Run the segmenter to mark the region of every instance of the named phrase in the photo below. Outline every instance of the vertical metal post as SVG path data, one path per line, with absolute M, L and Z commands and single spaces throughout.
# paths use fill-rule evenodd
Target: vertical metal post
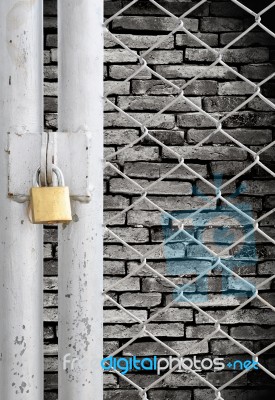
M 102 25 L 103 17 L 103 1 L 79 0 L 61 0 L 59 4 L 58 14 L 59 20 L 59 131 L 73 133 L 77 135 L 88 131 L 92 137 L 92 151 L 88 174 L 92 197 L 88 204 L 73 200 L 73 222 L 67 226 L 60 227 L 59 232 L 59 400 L 103 400 L 103 376 L 101 366 L 103 334 L 102 328 L 103 312 L 102 286 L 103 274 L 103 247 L 102 243 L 103 203 L 103 180 L 102 176 L 103 142 L 103 33 Z M 73 169 L 76 176 L 87 175 L 86 171 L 76 164 Z M 79 153 L 79 158 L 83 160 L 86 154 L 81 154 L 82 150 L 76 147 L 74 151 Z
M 6 144 L 8 133 L 20 135 L 29 132 L 41 134 L 43 127 L 43 57 L 43 48 L 42 31 L 43 23 L 42 0 L 28 0 L 22 1 L 6 0 L 0 2 L 0 151 L 0 292 L 0 386 L 1 398 L 8 400 L 37 400 L 43 398 L 43 323 L 42 312 L 43 308 L 42 261 L 42 227 L 33 225 L 28 220 L 26 203 L 19 203 L 8 197 L 8 185 L 9 175 L 8 168 L 9 156 Z M 27 149 L 22 146 L 18 158 L 27 160 L 29 156 Z M 29 181 L 32 180 L 33 171 L 29 170 Z

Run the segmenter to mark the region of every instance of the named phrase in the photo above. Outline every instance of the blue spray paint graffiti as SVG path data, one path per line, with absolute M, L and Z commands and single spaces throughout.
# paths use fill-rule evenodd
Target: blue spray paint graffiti
M 175 292 L 173 296 L 182 302 L 185 297 L 195 303 L 209 300 L 209 292 L 213 291 L 209 278 L 210 274 L 221 275 L 220 290 L 222 296 L 240 296 L 244 297 L 251 296 L 256 290 L 253 284 L 244 281 L 234 275 L 233 271 L 241 273 L 245 269 L 255 266 L 257 261 L 257 256 L 255 236 L 253 228 L 253 211 L 251 205 L 237 198 L 242 193 L 243 187 L 239 186 L 236 191 L 227 198 L 232 206 L 218 200 L 218 204 L 215 209 L 209 207 L 199 211 L 193 210 L 187 210 L 168 212 L 172 217 L 168 225 L 163 223 L 164 251 L 167 266 L 166 271 L 168 275 L 179 275 L 185 277 L 202 275 L 197 281 L 189 285 L 184 284 L 179 291 Z M 214 182 L 218 192 L 222 182 L 222 175 L 217 175 Z M 206 204 L 212 200 L 198 190 L 195 195 L 204 199 Z M 185 229 L 178 230 L 182 223 Z M 167 215 L 163 214 L 163 221 L 167 219 Z M 221 253 L 218 258 L 209 249 L 217 254 Z M 179 294 L 186 296 L 178 299 Z M 181 223 L 176 223 L 173 219 L 174 218 Z M 232 245 L 239 241 L 236 247 Z

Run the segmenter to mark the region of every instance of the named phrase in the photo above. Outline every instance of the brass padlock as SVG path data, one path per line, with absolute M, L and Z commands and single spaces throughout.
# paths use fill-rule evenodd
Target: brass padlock
M 47 186 L 43 187 L 39 186 L 40 182 L 40 167 L 36 172 L 34 178 L 34 186 L 30 190 L 30 218 L 32 223 L 37 224 L 46 224 L 67 223 L 72 220 L 71 208 L 69 192 L 69 188 L 65 186 L 63 174 L 59 168 L 54 165 L 52 169 L 57 177 L 58 182 L 58 186 Z

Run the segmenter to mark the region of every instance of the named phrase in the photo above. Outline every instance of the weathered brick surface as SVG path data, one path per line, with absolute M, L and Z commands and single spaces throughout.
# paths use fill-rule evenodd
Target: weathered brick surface
M 123 81 L 140 68 L 137 58 L 105 34 L 104 94 L 116 105 L 132 116 L 137 123 L 116 111 L 110 103 L 105 106 L 105 155 L 110 156 L 136 140 L 134 145 L 110 159 L 119 170 L 144 188 L 166 175 L 165 179 L 147 190 L 147 199 L 140 200 L 143 191 L 108 166 L 105 176 L 104 221 L 117 216 L 108 227 L 133 248 L 128 248 L 108 231 L 104 238 L 104 288 L 117 284 L 108 295 L 142 321 L 154 317 L 145 328 L 176 351 L 188 355 L 245 359 L 245 351 L 219 333 L 207 343 L 201 340 L 215 330 L 213 321 L 228 316 L 221 322 L 222 329 L 252 351 L 258 352 L 273 342 L 275 325 L 274 312 L 257 298 L 232 315 L 228 313 L 245 301 L 249 294 L 240 287 L 240 282 L 217 267 L 200 281 L 205 283 L 197 289 L 195 304 L 208 313 L 209 317 L 199 312 L 187 301 L 174 302 L 169 309 L 153 317 L 175 299 L 173 285 L 181 286 L 212 266 L 210 253 L 183 232 L 164 247 L 159 245 L 170 234 L 177 232 L 178 224 L 159 212 L 158 207 L 172 214 L 181 221 L 185 218 L 186 228 L 213 250 L 230 245 L 233 237 L 238 239 L 249 222 L 236 226 L 238 215 L 223 202 L 215 197 L 215 193 L 198 175 L 217 185 L 224 183 L 239 173 L 239 178 L 221 191 L 226 199 L 255 219 L 275 207 L 274 181 L 268 171 L 257 165 L 240 175 L 253 162 L 253 157 L 220 132 L 216 133 L 202 146 L 195 146 L 214 130 L 220 118 L 225 116 L 255 92 L 255 88 L 224 66 L 218 64 L 209 69 L 216 56 L 196 40 L 180 30 L 173 35 L 165 36 L 179 24 L 149 1 L 138 1 L 110 23 L 109 28 L 117 38 L 140 55 L 161 39 L 166 39 L 144 57 L 151 69 L 145 67 L 129 81 Z M 230 0 L 212 0 L 204 3 L 184 17 L 184 26 L 200 40 L 218 51 L 239 36 L 255 20 Z M 57 260 L 57 230 L 46 226 L 44 237 L 44 292 L 45 400 L 57 400 L 58 277 Z M 236 273 L 255 285 L 262 285 L 259 295 L 275 307 L 274 281 L 263 282 L 274 274 L 275 249 L 265 236 L 255 234 L 226 253 L 234 258 L 226 264 Z M 275 72 L 274 61 L 275 39 L 264 30 L 254 29 L 231 46 L 223 55 L 223 61 L 250 80 L 258 83 Z M 225 119 L 222 125 L 225 131 L 253 151 L 258 152 L 274 140 L 274 109 L 256 96 L 235 114 Z M 45 26 L 44 59 L 45 129 L 57 131 L 57 73 L 58 69 L 57 0 L 44 0 Z M 215 393 L 192 374 L 173 373 L 148 392 L 148 400 L 202 400 L 215 398 Z M 105 307 L 104 355 L 110 355 L 140 331 L 141 326 L 125 312 L 106 300 Z M 221 392 L 224 400 L 248 400 L 272 398 L 272 380 L 257 371 L 243 376 Z M 105 374 L 104 385 L 105 391 L 104 400 L 140 400 L 138 392 L 130 384 L 114 374 Z M 122 356 L 168 356 L 172 353 L 165 347 L 145 335 L 123 350 Z M 157 0 L 162 6 L 179 17 L 198 2 L 191 0 Z M 234 376 L 227 366 L 225 371 L 218 373 L 211 371 L 202 375 L 218 388 Z M 104 0 L 105 16 L 109 17 L 128 4 L 131 0 Z M 156 374 L 131 372 L 127 376 L 143 387 L 156 380 Z M 275 239 L 275 218 L 273 213 L 259 222 L 260 229 Z M 275 78 L 261 86 L 261 93 L 275 104 Z M 274 151 L 272 147 L 260 154 L 261 161 L 274 171 Z M 183 87 L 187 102 L 180 97 L 160 115 L 152 120 L 153 116 L 181 93 Z M 263 364 L 274 370 L 273 349 Z M 141 139 L 140 123 L 149 128 L 149 134 Z M 196 287 L 192 286 L 186 297 L 193 301 Z M 147 265 L 140 269 L 141 254 L 146 254 Z M 204 210 L 194 216 L 189 216 L 211 201 Z M 132 274 L 129 279 L 119 283 L 126 274 Z M 216 122 L 198 110 L 211 114 Z M 132 206 L 128 211 L 118 215 L 124 208 Z M 170 282 L 160 278 L 157 274 L 163 274 Z M 167 79 L 163 82 L 154 72 Z M 185 167 L 177 163 L 184 160 Z M 196 349 L 189 351 L 197 343 Z
M 256 48 L 234 49 L 229 49 L 224 52 L 223 57 L 223 61 L 230 63 L 236 63 L 245 64 L 265 62 L 269 60 L 269 52 L 268 48 L 262 47 L 264 48 Z M 210 62 L 216 60 L 216 55 L 210 51 L 206 49 L 186 49 L 185 55 L 185 59 L 189 61 L 196 62 Z M 213 50 L 218 50 L 217 48 Z
M 113 28 L 115 31 L 120 30 L 143 31 L 159 31 L 170 32 L 175 28 L 177 24 L 174 20 L 169 17 L 161 17 L 141 16 L 143 17 L 138 16 L 134 18 L 127 16 L 118 16 L 113 22 Z M 183 21 L 186 28 L 192 32 L 198 32 L 198 20 L 196 19 L 185 18 Z

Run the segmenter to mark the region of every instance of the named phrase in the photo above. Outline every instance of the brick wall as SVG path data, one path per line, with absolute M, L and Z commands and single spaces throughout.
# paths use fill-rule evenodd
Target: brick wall
M 117 168 L 143 187 L 153 182 L 177 165 L 178 161 L 171 149 L 184 157 L 188 166 L 208 180 L 217 184 L 217 174 L 224 184 L 253 162 L 252 156 L 221 134 L 213 135 L 203 147 L 195 147 L 215 126 L 209 118 L 200 114 L 193 106 L 180 99 L 161 115 L 147 124 L 152 135 L 168 147 L 164 148 L 150 138 L 145 138 L 126 151 L 117 155 L 112 161 Z M 254 92 L 252 87 L 222 66 L 217 66 L 208 71 L 207 67 L 214 59 L 212 53 L 183 33 L 176 33 L 145 57 L 148 65 L 171 82 L 181 86 L 201 72 L 201 76 L 185 89 L 185 96 L 215 118 L 222 117 L 242 103 Z M 118 216 L 110 225 L 111 230 L 141 252 L 153 250 L 147 261 L 152 268 L 178 285 L 188 282 L 212 262 L 200 259 L 205 256 L 200 246 L 183 235 L 163 249 L 158 246 L 164 240 L 166 232 L 174 232 L 174 226 L 154 206 L 143 200 L 126 213 Z M 172 100 L 177 92 L 170 84 L 164 83 L 149 71 L 144 70 L 128 82 L 120 84 L 138 68 L 136 58 L 106 35 L 105 89 L 110 100 L 142 123 L 147 120 Z M 173 299 L 173 288 L 151 270 L 144 268 L 134 274 L 140 258 L 108 233 L 105 238 L 105 263 L 104 276 L 107 287 L 132 272 L 131 278 L 111 292 L 110 296 L 143 321 Z M 253 23 L 253 18 L 229 1 L 211 1 L 204 4 L 185 18 L 185 27 L 213 48 L 222 48 Z M 46 400 L 57 400 L 57 237 L 55 228 L 45 227 L 45 380 Z M 175 22 L 149 2 L 140 1 L 110 23 L 110 29 L 121 41 L 140 54 L 175 27 Z M 148 325 L 148 330 L 177 351 L 183 352 L 215 329 L 210 320 L 185 302 L 175 302 L 173 306 Z M 215 196 L 215 192 L 193 174 L 181 166 L 171 175 L 148 191 L 148 198 L 160 207 L 183 218 L 187 212 L 198 209 Z M 226 63 L 252 81 L 259 82 L 275 71 L 274 64 L 275 39 L 262 30 L 254 29 L 231 47 L 223 57 Z M 274 140 L 274 113 L 271 107 L 256 97 L 224 122 L 225 131 L 252 150 L 258 152 Z M 255 352 L 275 341 L 275 314 L 269 307 L 258 300 L 254 300 L 222 324 L 224 331 Z M 256 219 L 275 206 L 275 187 L 270 174 L 259 166 L 255 166 L 230 184 L 222 192 L 227 198 Z M 258 284 L 274 274 L 275 247 L 263 236 L 257 234 L 231 250 L 234 266 L 234 271 L 254 284 Z M 246 300 L 251 293 L 230 276 L 222 276 L 221 269 L 214 269 L 200 288 L 200 307 L 216 318 L 220 318 Z M 231 244 L 231 234 L 235 239 L 242 235 L 244 226 L 235 226 L 235 214 L 228 212 L 226 205 L 218 200 L 205 210 L 190 228 L 197 238 L 213 248 L 221 249 Z M 45 0 L 45 125 L 47 129 L 57 130 L 57 29 L 55 0 Z M 175 373 L 167 377 L 148 393 L 150 399 L 189 400 L 214 399 L 214 392 L 191 374 Z M 106 104 L 105 125 L 106 155 L 110 155 L 141 136 L 141 131 L 134 122 L 116 111 L 110 104 Z M 105 313 L 105 354 L 109 355 L 138 333 L 138 325 L 124 312 L 107 301 Z M 138 199 L 140 192 L 135 186 L 121 177 L 114 169 L 108 168 L 105 175 L 105 219 L 111 218 Z M 270 396 L 274 388 L 274 381 L 262 371 L 252 371 L 236 381 L 223 392 L 223 398 L 249 400 Z M 219 334 L 193 352 L 199 356 L 226 356 L 232 360 L 245 358 L 244 352 Z M 105 399 L 139 399 L 138 392 L 125 381 L 114 374 L 105 374 Z M 171 354 L 163 347 L 147 337 L 137 340 L 120 354 L 142 356 L 167 356 Z M 228 368 L 221 372 L 208 371 L 202 375 L 214 385 L 220 386 L 236 375 Z M 158 0 L 159 3 L 178 16 L 195 4 L 191 1 Z M 124 0 L 105 0 L 105 14 L 108 18 L 130 2 Z M 157 379 L 155 374 L 129 373 L 128 377 L 143 387 Z M 260 295 L 275 307 L 274 283 L 272 279 L 260 289 Z M 274 214 L 259 222 L 263 231 L 275 239 Z M 272 147 L 261 154 L 261 161 L 274 171 L 274 156 Z M 274 103 L 274 79 L 262 85 L 262 93 Z M 268 368 L 274 372 L 274 349 L 259 359 Z M 230 197 L 241 186 L 239 196 Z M 230 227 L 229 237 L 224 231 L 224 227 Z

